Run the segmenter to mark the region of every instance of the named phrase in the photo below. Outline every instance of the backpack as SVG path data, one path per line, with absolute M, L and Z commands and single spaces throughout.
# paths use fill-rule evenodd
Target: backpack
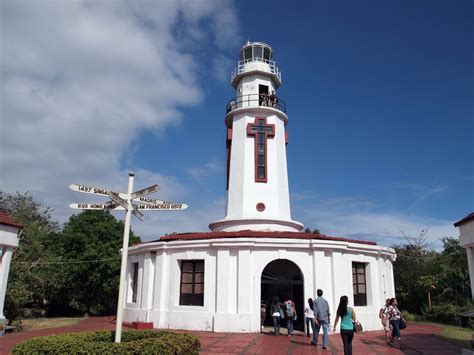
M 285 303 L 286 307 L 286 313 L 287 317 L 291 318 L 294 315 L 292 303 L 291 301 L 288 301 Z

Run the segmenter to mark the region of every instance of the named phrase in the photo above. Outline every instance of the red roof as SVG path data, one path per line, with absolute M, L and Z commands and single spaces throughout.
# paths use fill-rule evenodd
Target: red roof
M 455 223 L 454 224 L 455 227 L 457 227 L 462 224 L 463 224 L 468 221 L 474 219 L 474 212 L 471 213 L 457 222 Z
M 0 224 L 16 227 L 18 228 L 22 228 L 23 226 L 17 223 L 12 217 L 1 211 L 0 212 Z
M 278 232 L 256 231 L 244 230 L 246 231 L 228 232 L 206 232 L 190 233 L 174 234 L 163 236 L 158 240 L 148 242 L 166 241 L 164 242 L 180 240 L 199 240 L 212 239 L 235 238 L 279 238 L 302 239 L 308 240 L 312 239 L 319 240 L 340 241 L 347 242 L 370 245 L 378 245 L 374 242 L 361 240 L 356 240 L 347 238 L 333 237 L 320 234 L 297 232 Z

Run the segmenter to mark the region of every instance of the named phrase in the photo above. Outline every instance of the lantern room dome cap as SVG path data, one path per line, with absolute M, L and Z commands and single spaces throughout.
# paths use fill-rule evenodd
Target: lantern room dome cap
M 262 46 L 266 47 L 272 51 L 273 51 L 272 47 L 268 44 L 264 42 L 260 42 L 256 41 L 255 42 L 247 41 L 246 44 L 241 47 L 241 49 L 243 49 L 249 46 Z

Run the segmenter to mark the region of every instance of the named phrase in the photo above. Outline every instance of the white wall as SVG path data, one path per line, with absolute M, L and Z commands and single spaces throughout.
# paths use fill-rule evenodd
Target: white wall
M 0 290 L 0 322 L 5 321 L 4 310 L 4 305 L 6 292 L 11 260 L 14 249 L 19 246 L 19 240 L 18 236 L 19 228 L 14 227 L 0 224 Z
M 467 255 L 471 289 L 472 299 L 474 301 L 474 220 L 469 220 L 459 226 L 460 234 L 459 241 L 460 239 L 460 245 L 466 248 Z
M 272 261 L 278 259 L 286 259 L 295 263 L 303 273 L 304 283 L 304 299 L 316 297 L 316 289 L 321 288 L 330 305 L 333 321 L 340 296 L 347 295 L 352 302 L 353 297 L 352 282 L 352 262 L 362 262 L 367 264 L 366 270 L 368 297 L 368 304 L 364 307 L 355 307 L 356 312 L 366 330 L 380 329 L 378 311 L 388 294 L 394 290 L 391 260 L 395 255 L 393 249 L 374 246 L 342 242 L 313 240 L 239 238 L 232 239 L 161 242 L 145 244 L 130 248 L 130 263 L 137 259 L 145 269 L 139 273 L 140 277 L 138 286 L 140 303 L 134 304 L 126 303 L 124 321 L 152 321 L 155 328 L 161 328 L 214 331 L 219 332 L 258 332 L 260 328 L 261 275 L 264 268 Z M 204 306 L 179 306 L 180 268 L 179 260 L 193 260 L 204 259 L 205 267 Z M 144 291 L 150 289 L 154 279 L 153 293 Z M 150 310 L 150 297 L 153 305 Z M 151 250 L 157 254 L 150 254 Z

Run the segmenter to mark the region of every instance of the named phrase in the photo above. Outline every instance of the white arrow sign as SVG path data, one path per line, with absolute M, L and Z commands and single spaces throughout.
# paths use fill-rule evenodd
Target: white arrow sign
M 120 197 L 118 193 L 112 191 L 108 191 L 108 197 L 114 202 L 118 204 L 124 208 L 124 209 L 128 209 L 129 207 L 128 202 Z M 133 208 L 132 205 L 131 207 Z
M 134 198 L 133 201 L 135 202 L 139 202 L 143 204 L 173 204 L 172 202 L 164 201 L 165 200 L 152 199 L 144 197 L 139 197 L 141 198 Z
M 126 210 L 130 208 L 129 207 L 128 202 L 120 197 L 119 194 L 112 191 L 109 191 L 108 195 L 111 200 L 118 204 Z M 135 216 L 141 220 L 143 220 L 144 216 L 142 213 L 135 209 L 133 205 L 132 204 L 130 209 L 131 211 Z
M 139 210 L 183 210 L 188 208 L 187 204 L 168 203 L 166 204 L 143 204 L 135 205 L 133 206 Z
M 146 188 L 132 193 L 130 197 L 131 199 L 135 199 L 140 197 L 145 196 L 158 191 L 160 190 L 160 186 L 157 184 L 156 184 Z
M 76 184 L 73 184 L 69 185 L 69 188 L 74 191 L 92 194 L 99 195 L 108 196 L 108 193 L 112 191 L 111 190 L 98 188 L 82 185 Z
M 115 203 L 72 203 L 68 206 L 71 208 L 76 209 L 97 210 L 107 209 L 114 210 L 124 210 L 124 208 L 120 206 L 119 206 Z

